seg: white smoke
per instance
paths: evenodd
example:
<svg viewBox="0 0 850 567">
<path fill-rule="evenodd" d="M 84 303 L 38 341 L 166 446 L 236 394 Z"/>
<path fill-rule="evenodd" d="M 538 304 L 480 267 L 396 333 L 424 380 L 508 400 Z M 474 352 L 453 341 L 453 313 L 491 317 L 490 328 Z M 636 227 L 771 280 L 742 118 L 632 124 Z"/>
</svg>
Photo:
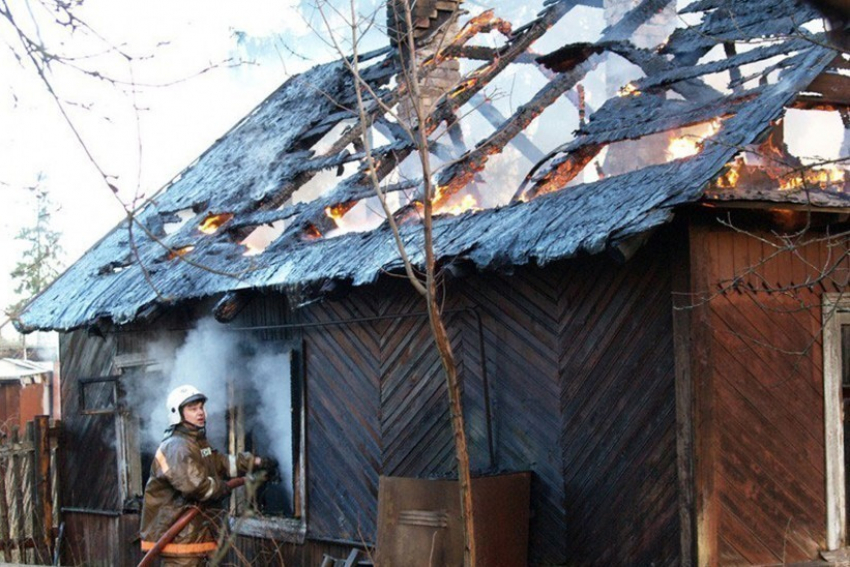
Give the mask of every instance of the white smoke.
<svg viewBox="0 0 850 567">
<path fill-rule="evenodd" d="M 288 498 L 292 501 L 292 419 L 291 386 L 291 353 L 269 344 L 261 344 L 244 334 L 232 332 L 211 318 L 203 318 L 186 336 L 182 344 L 171 338 L 162 338 L 147 344 L 147 359 L 155 362 L 156 371 L 148 372 L 137 380 L 127 380 L 125 398 L 133 411 L 143 419 L 143 445 L 156 448 L 169 424 L 166 400 L 170 390 L 184 384 L 193 385 L 207 396 L 207 436 L 212 446 L 223 452 L 228 452 L 226 412 L 229 404 L 227 383 L 232 383 L 243 401 L 244 413 L 250 419 L 244 424 L 247 431 L 258 426 L 265 431 L 261 438 L 267 446 L 255 446 L 252 451 L 262 456 L 274 456 L 280 464 L 282 483 Z"/>
<path fill-rule="evenodd" d="M 256 410 L 253 414 L 253 422 L 248 424 L 249 427 L 260 425 L 265 431 L 265 440 L 269 443 L 269 447 L 257 447 L 256 451 L 266 451 L 267 455 L 275 456 L 279 463 L 282 484 L 291 505 L 292 499 L 292 445 L 291 358 L 291 352 L 276 353 L 267 349 L 261 349 L 250 361 L 247 373 L 258 396 Z"/>
</svg>

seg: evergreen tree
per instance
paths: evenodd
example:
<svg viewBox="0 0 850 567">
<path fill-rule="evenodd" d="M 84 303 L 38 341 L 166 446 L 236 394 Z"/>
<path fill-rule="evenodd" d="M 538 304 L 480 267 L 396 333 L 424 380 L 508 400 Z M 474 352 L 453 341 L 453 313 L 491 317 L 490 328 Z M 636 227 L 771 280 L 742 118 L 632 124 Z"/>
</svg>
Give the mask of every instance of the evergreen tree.
<svg viewBox="0 0 850 567">
<path fill-rule="evenodd" d="M 63 266 L 61 259 L 63 252 L 60 242 L 61 233 L 52 228 L 51 217 L 56 210 L 43 183 L 44 177 L 40 174 L 35 185 L 28 188 L 34 194 L 36 215 L 33 224 L 21 229 L 14 239 L 25 243 L 26 247 L 11 273 L 12 280 L 17 284 L 14 291 L 20 299 L 18 302 L 8 307 L 7 311 L 11 317 L 15 317 L 26 303 L 49 285 L 59 274 Z"/>
</svg>

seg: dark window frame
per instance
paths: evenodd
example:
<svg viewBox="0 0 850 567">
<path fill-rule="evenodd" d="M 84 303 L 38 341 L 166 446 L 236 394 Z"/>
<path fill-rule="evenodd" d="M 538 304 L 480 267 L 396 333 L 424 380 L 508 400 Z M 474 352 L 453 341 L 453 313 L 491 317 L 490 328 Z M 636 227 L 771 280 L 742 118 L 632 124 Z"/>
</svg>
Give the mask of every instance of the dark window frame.
<svg viewBox="0 0 850 567">
<path fill-rule="evenodd" d="M 119 398 L 119 381 L 121 377 L 118 373 L 103 376 L 80 378 L 77 380 L 79 388 L 78 393 L 79 413 L 82 415 L 112 415 L 118 412 L 120 407 Z M 88 408 L 86 405 L 86 386 L 93 384 L 107 383 L 112 382 L 112 403 L 111 407 L 103 408 Z"/>
</svg>

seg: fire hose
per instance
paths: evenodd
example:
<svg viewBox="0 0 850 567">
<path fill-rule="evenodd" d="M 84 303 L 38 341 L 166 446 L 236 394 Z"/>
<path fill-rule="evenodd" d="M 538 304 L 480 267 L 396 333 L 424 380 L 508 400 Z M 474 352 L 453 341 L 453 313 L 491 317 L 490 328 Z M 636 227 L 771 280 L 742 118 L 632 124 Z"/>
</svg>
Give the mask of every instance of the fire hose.
<svg viewBox="0 0 850 567">
<path fill-rule="evenodd" d="M 149 567 L 162 551 L 197 515 L 201 510 L 197 507 L 191 507 L 182 514 L 175 522 L 159 539 L 155 544 L 147 553 L 138 565 L 138 567 Z M 232 490 L 245 484 L 245 477 L 238 477 L 227 481 L 227 486 Z"/>
</svg>

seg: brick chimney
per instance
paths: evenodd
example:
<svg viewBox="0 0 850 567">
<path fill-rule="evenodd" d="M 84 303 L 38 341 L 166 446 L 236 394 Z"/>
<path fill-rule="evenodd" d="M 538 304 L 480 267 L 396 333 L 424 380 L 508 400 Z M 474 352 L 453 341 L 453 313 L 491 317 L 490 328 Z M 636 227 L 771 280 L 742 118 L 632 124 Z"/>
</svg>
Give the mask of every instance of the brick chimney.
<svg viewBox="0 0 850 567">
<path fill-rule="evenodd" d="M 411 11 L 411 18 L 413 25 L 412 33 L 416 48 L 415 59 L 412 63 L 418 65 L 435 54 L 438 49 L 449 44 L 459 31 L 457 14 L 462 0 L 408 0 Z M 442 95 L 456 86 L 460 81 L 460 65 L 458 60 L 446 60 L 425 77 L 420 77 L 420 86 L 421 102 L 427 115 Z M 408 48 L 406 17 L 404 0 L 389 0 L 387 8 L 387 28 L 391 43 L 398 48 L 406 66 L 411 65 L 411 55 Z M 415 124 L 415 112 L 411 102 L 408 98 L 400 106 L 399 112 L 401 119 L 410 124 Z"/>
</svg>

